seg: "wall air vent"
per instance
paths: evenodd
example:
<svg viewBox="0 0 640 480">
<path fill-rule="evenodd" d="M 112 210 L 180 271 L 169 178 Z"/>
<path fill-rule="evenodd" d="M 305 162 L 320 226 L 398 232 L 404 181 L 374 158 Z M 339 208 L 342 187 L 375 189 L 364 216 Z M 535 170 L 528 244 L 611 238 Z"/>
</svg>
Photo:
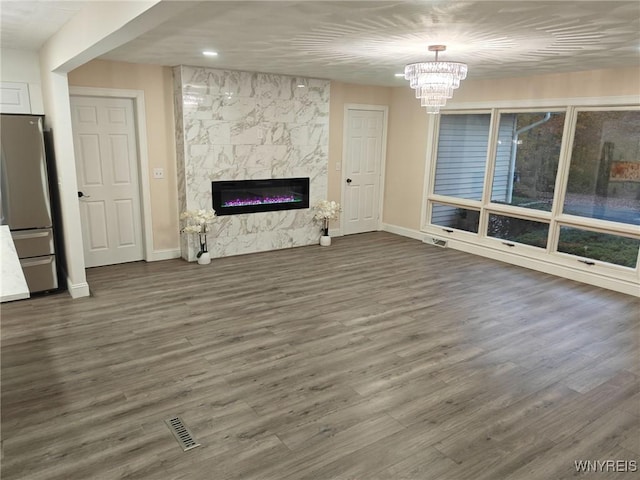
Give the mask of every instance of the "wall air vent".
<svg viewBox="0 0 640 480">
<path fill-rule="evenodd" d="M 447 240 L 434 237 L 424 237 L 426 238 L 422 241 L 425 243 L 433 245 L 444 248 L 448 247 L 447 246 Z"/>
</svg>

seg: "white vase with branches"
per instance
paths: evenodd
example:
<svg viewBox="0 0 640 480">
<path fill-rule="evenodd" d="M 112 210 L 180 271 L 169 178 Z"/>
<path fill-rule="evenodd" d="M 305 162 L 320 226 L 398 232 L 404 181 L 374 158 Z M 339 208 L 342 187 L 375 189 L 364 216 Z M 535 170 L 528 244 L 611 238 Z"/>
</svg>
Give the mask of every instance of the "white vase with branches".
<svg viewBox="0 0 640 480">
<path fill-rule="evenodd" d="M 209 264 L 211 260 L 207 244 L 207 233 L 216 216 L 214 209 L 200 209 L 198 210 L 189 210 L 184 212 L 180 215 L 180 219 L 185 221 L 186 225 L 182 228 L 181 232 L 188 234 L 197 235 L 197 239 L 199 244 L 199 251 L 196 256 L 199 264 Z"/>
<path fill-rule="evenodd" d="M 331 220 L 336 220 L 338 217 L 341 210 L 340 204 L 334 201 L 320 200 L 313 206 L 314 214 L 314 219 L 322 224 L 322 234 L 320 238 L 320 245 L 325 246 L 331 245 L 331 238 L 329 235 L 329 224 Z"/>
</svg>

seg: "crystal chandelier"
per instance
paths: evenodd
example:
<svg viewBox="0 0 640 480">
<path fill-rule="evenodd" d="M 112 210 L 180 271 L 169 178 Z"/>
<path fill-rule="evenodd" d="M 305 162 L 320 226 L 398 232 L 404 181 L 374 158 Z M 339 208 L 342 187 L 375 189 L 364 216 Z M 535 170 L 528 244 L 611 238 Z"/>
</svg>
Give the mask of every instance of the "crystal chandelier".
<svg viewBox="0 0 640 480">
<path fill-rule="evenodd" d="M 413 63 L 405 66 L 404 76 L 406 80 L 409 80 L 411 88 L 415 89 L 417 98 L 421 99 L 421 106 L 427 107 L 427 112 L 435 114 L 439 113 L 441 107 L 445 105 L 447 100 L 453 96 L 454 89 L 458 88 L 461 80 L 465 79 L 467 74 L 467 65 L 462 63 L 438 61 L 438 52 L 445 51 L 447 46 L 441 45 L 432 45 L 428 47 L 428 51 L 435 51 L 435 61 Z"/>
</svg>

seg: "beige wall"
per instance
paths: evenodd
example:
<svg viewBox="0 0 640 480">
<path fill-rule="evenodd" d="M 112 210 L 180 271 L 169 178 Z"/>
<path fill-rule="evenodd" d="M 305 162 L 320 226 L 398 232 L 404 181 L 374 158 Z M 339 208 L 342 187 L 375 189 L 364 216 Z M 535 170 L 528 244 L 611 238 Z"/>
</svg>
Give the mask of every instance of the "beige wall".
<svg viewBox="0 0 640 480">
<path fill-rule="evenodd" d="M 427 139 L 428 122 L 433 118 L 420 106 L 411 89 L 407 87 L 392 88 L 388 140 L 383 219 L 385 223 L 416 230 L 420 228 L 426 157 L 428 144 Z M 636 103 L 640 103 L 640 68 L 625 68 L 624 69 L 602 70 L 534 76 L 522 78 L 479 80 L 466 79 L 447 106 L 491 102 L 556 99 L 583 97 L 636 96 Z"/>
<path fill-rule="evenodd" d="M 179 248 L 179 235 L 174 131 L 173 96 L 173 84 L 171 68 L 161 66 L 94 60 L 68 73 L 69 86 L 75 86 L 140 90 L 144 91 L 145 101 L 149 166 L 148 174 L 150 187 L 154 252 Z M 153 168 L 164 168 L 165 179 L 154 179 L 152 175 Z"/>
<path fill-rule="evenodd" d="M 419 229 L 427 140 L 428 115 L 425 109 L 420 106 L 420 101 L 416 99 L 413 90 L 406 88 L 392 88 L 392 100 L 390 108 L 390 122 L 388 132 L 384 203 L 383 208 L 383 223 L 414 229 Z"/>
<path fill-rule="evenodd" d="M 348 104 L 379 105 L 387 106 L 391 105 L 391 88 L 350 84 L 332 81 L 330 89 L 329 146 L 328 187 L 328 199 L 342 202 L 341 194 L 342 188 L 341 168 L 343 149 L 344 107 Z M 392 122 L 391 114 L 388 122 Z M 337 227 L 337 222 L 332 227 Z"/>
<path fill-rule="evenodd" d="M 383 216 L 383 223 L 419 230 L 420 224 L 429 116 L 416 99 L 408 87 L 389 88 L 348 84 L 331 81 L 328 180 L 328 199 L 341 201 L 341 171 L 335 169 L 342 161 L 344 106 L 350 103 L 389 106 L 389 117 Z M 69 85 L 144 90 L 146 103 L 149 168 L 165 167 L 165 180 L 154 180 L 148 171 L 151 186 L 154 250 L 178 248 L 179 244 L 172 88 L 171 70 L 164 67 L 95 60 L 69 73 Z M 636 68 L 545 75 L 523 78 L 480 80 L 466 79 L 450 104 L 512 100 L 638 95 L 640 91 L 640 70 Z"/>
<path fill-rule="evenodd" d="M 565 98 L 634 95 L 640 100 L 640 68 L 630 68 L 588 71 L 534 76 L 522 78 L 475 80 L 470 79 L 464 80 L 449 105 L 453 108 L 457 103 L 468 102 L 482 102 L 487 101 Z"/>
</svg>

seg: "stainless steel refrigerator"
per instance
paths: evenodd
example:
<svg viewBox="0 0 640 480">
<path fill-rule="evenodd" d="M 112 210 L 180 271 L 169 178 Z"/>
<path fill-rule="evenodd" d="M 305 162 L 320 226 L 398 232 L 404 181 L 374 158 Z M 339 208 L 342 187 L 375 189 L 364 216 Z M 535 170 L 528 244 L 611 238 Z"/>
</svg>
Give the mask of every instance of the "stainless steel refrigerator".
<svg viewBox="0 0 640 480">
<path fill-rule="evenodd" d="M 0 120 L 0 224 L 9 226 L 30 292 L 33 293 L 57 289 L 58 281 L 51 199 L 48 179 L 42 116 L 2 114 Z"/>
</svg>

